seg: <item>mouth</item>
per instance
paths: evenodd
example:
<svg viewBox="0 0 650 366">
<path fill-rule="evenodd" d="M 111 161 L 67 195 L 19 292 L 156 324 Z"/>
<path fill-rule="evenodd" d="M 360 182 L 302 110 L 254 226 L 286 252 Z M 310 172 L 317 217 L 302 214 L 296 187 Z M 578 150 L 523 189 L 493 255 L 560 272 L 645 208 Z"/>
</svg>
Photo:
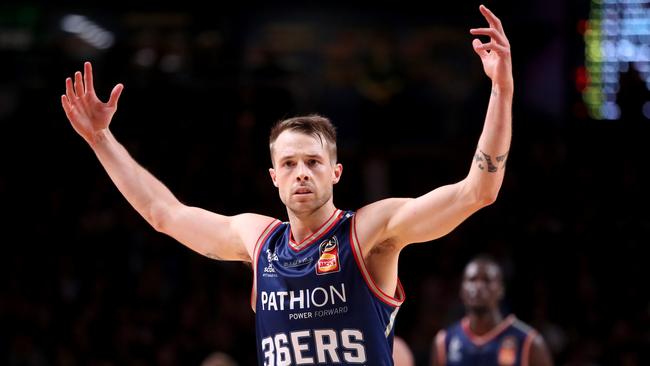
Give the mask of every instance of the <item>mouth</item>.
<svg viewBox="0 0 650 366">
<path fill-rule="evenodd" d="M 466 301 L 473 303 L 483 303 L 487 301 L 488 301 L 489 296 L 485 291 L 472 286 L 468 286 L 465 290 L 465 297 Z"/>
<path fill-rule="evenodd" d="M 305 195 L 313 193 L 310 189 L 305 187 L 303 187 L 296 189 L 294 192 L 295 195 Z"/>
</svg>

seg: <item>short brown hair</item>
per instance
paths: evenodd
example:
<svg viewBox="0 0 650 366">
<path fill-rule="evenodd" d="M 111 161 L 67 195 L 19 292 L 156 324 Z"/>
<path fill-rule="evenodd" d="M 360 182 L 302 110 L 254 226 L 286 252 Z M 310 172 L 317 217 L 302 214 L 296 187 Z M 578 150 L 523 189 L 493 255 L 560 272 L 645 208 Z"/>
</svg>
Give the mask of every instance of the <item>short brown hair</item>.
<svg viewBox="0 0 650 366">
<path fill-rule="evenodd" d="M 310 115 L 295 117 L 279 121 L 272 127 L 269 138 L 269 143 L 271 158 L 273 160 L 273 146 L 279 135 L 286 130 L 290 130 L 317 137 L 323 144 L 323 138 L 327 141 L 330 147 L 330 157 L 333 164 L 337 159 L 336 134 L 335 128 L 329 119 L 325 117 L 315 114 Z"/>
</svg>

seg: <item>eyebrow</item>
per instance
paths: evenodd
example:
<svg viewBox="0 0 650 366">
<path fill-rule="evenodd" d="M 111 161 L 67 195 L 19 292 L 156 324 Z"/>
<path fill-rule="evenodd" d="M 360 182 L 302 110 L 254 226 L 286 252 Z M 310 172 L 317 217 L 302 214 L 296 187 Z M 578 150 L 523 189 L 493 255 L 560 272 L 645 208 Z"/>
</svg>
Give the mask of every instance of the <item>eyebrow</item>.
<svg viewBox="0 0 650 366">
<path fill-rule="evenodd" d="M 298 155 L 295 154 L 291 154 L 283 156 L 282 156 L 278 159 L 281 161 L 289 159 L 294 158 Z M 309 158 L 322 158 L 322 155 L 316 154 L 302 154 L 300 155 L 304 155 Z"/>
</svg>

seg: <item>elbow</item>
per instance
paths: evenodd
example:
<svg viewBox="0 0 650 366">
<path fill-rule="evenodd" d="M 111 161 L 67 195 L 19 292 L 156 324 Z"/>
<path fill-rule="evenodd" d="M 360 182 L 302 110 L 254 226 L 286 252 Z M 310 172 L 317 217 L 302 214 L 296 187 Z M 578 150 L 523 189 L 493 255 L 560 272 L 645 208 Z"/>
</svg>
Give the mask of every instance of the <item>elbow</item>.
<svg viewBox="0 0 650 366">
<path fill-rule="evenodd" d="M 171 210 L 165 205 L 161 204 L 152 204 L 148 211 L 144 216 L 145 219 L 157 232 L 166 233 L 167 229 L 170 225 L 170 223 L 173 219 L 170 214 Z"/>
<path fill-rule="evenodd" d="M 478 205 L 481 207 L 485 207 L 490 205 L 494 203 L 497 199 L 497 193 L 493 194 L 487 194 L 480 197 L 479 197 L 478 201 Z"/>
<path fill-rule="evenodd" d="M 478 203 L 480 207 L 484 207 L 488 206 L 492 204 L 497 200 L 498 192 L 499 191 L 496 191 L 492 192 L 487 192 L 480 195 L 478 199 Z"/>
<path fill-rule="evenodd" d="M 502 185 L 502 181 L 501 177 L 495 177 L 498 179 L 488 179 L 491 178 L 469 173 L 471 174 L 462 181 L 463 186 L 460 191 L 463 195 L 468 200 L 468 204 L 477 210 L 490 205 L 496 201 Z"/>
<path fill-rule="evenodd" d="M 488 206 L 494 203 L 497 199 L 499 192 L 500 188 L 500 184 L 498 185 L 491 184 L 489 185 L 474 184 L 470 181 L 465 187 L 465 191 L 467 192 L 467 197 L 469 197 L 471 201 L 471 205 L 478 209 Z"/>
<path fill-rule="evenodd" d="M 498 190 L 475 189 L 470 196 L 471 198 L 471 206 L 473 206 L 475 210 L 477 210 L 490 205 L 496 201 L 498 194 Z"/>
</svg>

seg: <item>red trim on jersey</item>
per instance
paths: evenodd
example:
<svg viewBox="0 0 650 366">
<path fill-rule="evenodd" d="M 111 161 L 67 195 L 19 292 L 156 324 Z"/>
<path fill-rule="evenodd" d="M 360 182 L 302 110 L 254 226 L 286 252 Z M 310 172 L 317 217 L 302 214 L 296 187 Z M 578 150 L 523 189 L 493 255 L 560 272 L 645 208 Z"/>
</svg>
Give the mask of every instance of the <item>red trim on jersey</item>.
<svg viewBox="0 0 650 366">
<path fill-rule="evenodd" d="M 471 342 L 480 347 L 492 340 L 501 333 L 509 326 L 513 324 L 516 318 L 512 313 L 491 330 L 483 335 L 477 335 L 471 330 L 468 317 L 464 317 L 461 321 L 461 327 Z"/>
<path fill-rule="evenodd" d="M 440 366 L 446 365 L 446 350 L 445 343 L 446 335 L 446 331 L 441 329 L 436 336 L 435 341 L 436 352 L 437 364 Z"/>
<path fill-rule="evenodd" d="M 255 313 L 256 293 L 256 287 L 257 267 L 259 255 L 263 246 L 263 244 L 271 233 L 275 231 L 275 230 L 281 223 L 278 219 L 273 219 L 266 227 L 259 236 L 254 248 L 253 267 L 253 282 L 251 292 L 250 300 L 251 306 Z M 271 228 L 272 224 L 274 226 Z"/>
<path fill-rule="evenodd" d="M 524 342 L 522 354 L 522 358 L 521 362 L 522 366 L 527 366 L 529 365 L 530 357 L 530 350 L 533 342 L 537 334 L 536 330 L 531 330 L 527 335 L 527 336 Z"/>
<path fill-rule="evenodd" d="M 350 243 L 354 257 L 363 278 L 371 292 L 380 300 L 390 306 L 399 307 L 404 302 L 405 294 L 401 282 L 398 276 L 396 290 L 395 289 L 396 296 L 394 297 L 383 292 L 376 284 L 369 272 L 365 264 L 362 253 L 356 233 L 356 214 L 352 219 L 350 234 Z"/>
<path fill-rule="evenodd" d="M 293 239 L 293 235 L 290 228 L 289 247 L 294 251 L 298 252 L 314 243 L 323 236 L 342 218 L 343 214 L 342 210 L 336 209 L 330 217 L 316 230 L 312 234 L 305 238 L 299 243 L 296 243 Z"/>
</svg>

